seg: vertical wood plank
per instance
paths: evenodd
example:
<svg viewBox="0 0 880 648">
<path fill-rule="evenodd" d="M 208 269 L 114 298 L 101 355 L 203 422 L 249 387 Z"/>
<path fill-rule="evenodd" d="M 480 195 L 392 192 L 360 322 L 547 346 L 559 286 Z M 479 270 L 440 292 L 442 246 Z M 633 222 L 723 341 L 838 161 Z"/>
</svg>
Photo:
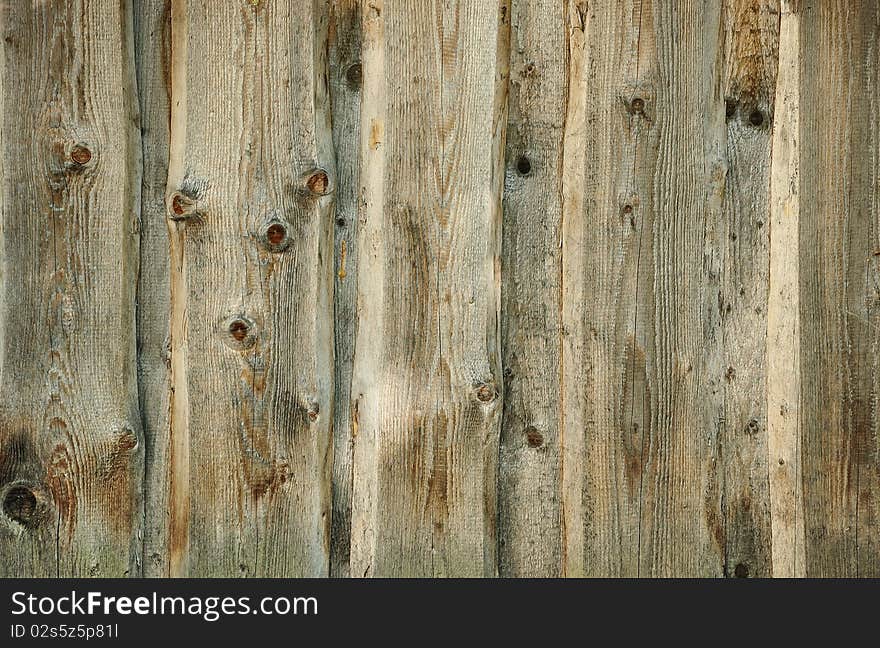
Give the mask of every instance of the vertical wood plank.
<svg viewBox="0 0 880 648">
<path fill-rule="evenodd" d="M 142 495 L 143 448 L 138 403 L 135 355 L 135 292 L 138 263 L 140 164 L 130 3 L 75 0 L 3 4 L 0 70 L 0 146 L 7 161 L 2 172 L 0 327 L 0 377 L 9 388 L 0 403 L 0 576 L 115 576 L 138 575 L 143 508 Z"/>
<path fill-rule="evenodd" d="M 651 3 L 586 2 L 568 2 L 570 76 L 563 167 L 563 447 L 563 494 L 566 576 L 635 576 L 639 574 L 641 511 L 645 489 L 647 437 L 651 424 L 653 390 L 648 383 L 651 358 L 653 304 L 652 177 L 657 157 L 655 88 L 656 66 Z"/>
<path fill-rule="evenodd" d="M 332 518 L 330 568 L 332 577 L 350 576 L 352 451 L 356 429 L 354 422 L 351 395 L 352 368 L 358 323 L 357 302 L 358 260 L 358 203 L 360 144 L 360 92 L 363 74 L 361 60 L 361 23 L 360 0 L 334 0 L 332 4 L 329 31 L 329 64 L 333 135 L 336 158 L 337 183 L 335 199 L 336 234 L 334 247 L 336 264 L 334 301 L 335 339 L 335 389 Z"/>
<path fill-rule="evenodd" d="M 799 194 L 800 46 L 800 20 L 795 0 L 782 2 L 780 24 L 779 69 L 774 112 L 771 169 L 771 202 L 767 373 L 769 481 L 771 500 L 772 548 L 772 572 L 775 577 L 805 577 L 804 521 L 799 410 L 800 381 L 799 282 L 799 245 L 798 226 L 800 210 Z"/>
<path fill-rule="evenodd" d="M 247 0 L 208 4 L 187 0 L 173 0 L 172 144 L 166 205 L 172 224 L 172 382 L 170 570 L 173 575 L 210 576 L 320 576 L 329 573 L 330 440 L 333 411 L 332 228 L 331 197 L 335 184 L 326 81 L 327 5 L 319 2 L 251 2 Z"/>
<path fill-rule="evenodd" d="M 562 567 L 560 461 L 562 402 L 559 389 L 561 328 L 561 189 L 562 139 L 567 82 L 566 27 L 566 4 L 541 0 L 513 0 L 510 10 L 511 40 L 509 82 L 510 88 L 503 232 L 502 283 L 502 345 L 505 387 L 499 474 L 499 569 L 502 576 L 560 576 Z"/>
<path fill-rule="evenodd" d="M 134 4 L 134 36 L 143 157 L 143 173 L 141 189 L 140 266 L 137 297 L 137 337 L 140 410 L 145 442 L 145 477 L 144 481 L 145 519 L 143 543 L 144 576 L 167 576 L 169 572 L 168 523 L 170 413 L 171 391 L 169 356 L 170 329 L 170 265 L 168 231 L 164 196 L 168 172 L 170 125 L 170 98 L 171 0 L 147 0 Z"/>
<path fill-rule="evenodd" d="M 564 416 L 563 495 L 566 575 L 680 576 L 769 574 L 770 531 L 765 428 L 766 281 L 769 172 L 769 121 L 775 81 L 776 12 L 774 3 L 737 1 L 718 4 L 641 2 L 570 4 L 570 80 L 563 163 L 563 374 Z M 726 121 L 726 96 L 750 107 L 742 117 Z M 747 121 L 755 110 L 763 111 L 758 124 Z"/>
<path fill-rule="evenodd" d="M 767 416 L 767 320 L 769 275 L 770 163 L 778 62 L 780 9 L 778 0 L 730 0 L 722 4 L 719 61 L 721 96 L 714 96 L 713 110 L 717 120 L 708 119 L 722 137 L 707 144 L 706 165 L 710 174 L 704 249 L 704 279 L 708 285 L 704 329 L 707 358 L 704 381 L 714 403 L 716 395 L 722 399 L 716 418 L 719 427 L 715 464 L 710 470 L 717 483 L 717 527 L 714 508 L 706 507 L 716 542 L 721 543 L 724 576 L 769 576 L 771 572 L 771 543 Z M 725 123 L 721 127 L 722 99 Z"/>
<path fill-rule="evenodd" d="M 504 124 L 496 90 L 500 13 L 498 3 L 432 2 L 366 0 L 362 5 L 364 25 L 361 159 L 362 207 L 359 233 L 358 330 L 352 392 L 357 433 L 354 452 L 351 573 L 358 576 L 444 576 L 491 575 L 495 573 L 497 455 L 502 383 L 498 342 L 501 164 Z"/>
<path fill-rule="evenodd" d="M 803 489 L 806 542 L 806 573 L 810 576 L 856 577 L 880 575 L 880 470 L 878 466 L 878 390 L 880 378 L 880 200 L 878 191 L 880 136 L 880 2 L 868 0 L 856 2 L 801 3 L 800 193 L 802 209 L 799 217 L 801 370 L 800 418 L 802 434 Z"/>
</svg>

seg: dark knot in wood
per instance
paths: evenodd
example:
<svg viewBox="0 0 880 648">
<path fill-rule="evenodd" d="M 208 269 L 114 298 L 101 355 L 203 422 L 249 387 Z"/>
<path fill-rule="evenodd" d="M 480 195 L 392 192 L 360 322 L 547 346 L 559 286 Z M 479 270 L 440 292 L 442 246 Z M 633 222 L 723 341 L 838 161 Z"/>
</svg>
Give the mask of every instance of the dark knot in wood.
<svg viewBox="0 0 880 648">
<path fill-rule="evenodd" d="M 25 486 L 19 485 L 9 489 L 4 497 L 2 506 L 5 514 L 14 521 L 24 526 L 28 526 L 33 522 L 37 507 L 37 498 L 31 489 Z"/>
</svg>

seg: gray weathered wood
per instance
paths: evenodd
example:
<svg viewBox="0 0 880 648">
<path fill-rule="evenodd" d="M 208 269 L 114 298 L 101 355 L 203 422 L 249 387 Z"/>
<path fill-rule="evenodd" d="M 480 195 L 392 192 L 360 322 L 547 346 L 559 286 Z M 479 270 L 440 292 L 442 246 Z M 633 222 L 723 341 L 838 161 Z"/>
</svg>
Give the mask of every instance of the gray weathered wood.
<svg viewBox="0 0 880 648">
<path fill-rule="evenodd" d="M 799 219 L 801 371 L 800 413 L 807 576 L 880 576 L 880 470 L 878 460 L 880 365 L 880 168 L 880 61 L 880 3 L 874 0 L 853 3 L 842 1 L 801 3 L 800 215 Z"/>
<path fill-rule="evenodd" d="M 559 576 L 562 569 L 561 500 L 560 478 L 562 401 L 559 390 L 561 328 L 561 185 L 562 139 L 568 75 L 566 49 L 566 3 L 537 0 L 513 0 L 509 14 L 503 17 L 511 28 L 510 68 L 503 81 L 510 87 L 503 231 L 502 288 L 502 345 L 505 386 L 499 477 L 499 569 L 502 576 Z"/>
<path fill-rule="evenodd" d="M 329 31 L 329 63 L 333 134 L 336 157 L 337 184 L 335 199 L 336 234 L 334 247 L 336 264 L 334 302 L 335 347 L 335 393 L 333 477 L 333 503 L 330 558 L 331 575 L 335 577 L 349 576 L 351 513 L 352 448 L 356 431 L 351 404 L 351 375 L 358 321 L 357 312 L 358 248 L 357 244 L 360 143 L 360 89 L 362 81 L 362 67 L 360 59 L 361 35 L 360 0 L 333 0 Z"/>
<path fill-rule="evenodd" d="M 496 479 L 502 389 L 498 330 L 503 118 L 496 88 L 499 42 L 504 40 L 499 3 L 450 2 L 440 5 L 411 0 L 367 0 L 361 5 L 364 23 L 361 152 L 362 204 L 359 231 L 358 329 L 352 389 L 356 431 L 353 465 L 351 574 L 359 576 L 440 576 L 493 575 L 496 571 Z"/>
<path fill-rule="evenodd" d="M 167 210 L 172 221 L 172 296 L 171 367 L 174 386 L 169 477 L 170 521 L 170 573 L 195 576 L 320 576 L 329 573 L 330 441 L 333 408 L 332 233 L 331 203 L 334 178 L 326 77 L 327 8 L 322 4 L 291 1 L 203 3 L 191 0 L 173 1 L 172 109 L 171 144 Z"/>
<path fill-rule="evenodd" d="M 143 450 L 137 391 L 135 336 L 135 291 L 138 268 L 138 213 L 140 166 L 130 4 L 116 1 L 61 0 L 36 3 L 4 2 L 2 9 L 2 45 L 0 49 L 0 148 L 6 161 L 2 168 L 2 218 L 0 222 L 0 376 L 6 388 L 0 404 L 0 576 L 137 576 L 141 548 Z"/>
<path fill-rule="evenodd" d="M 143 177 L 141 189 L 140 266 L 137 297 L 137 323 L 138 373 L 141 414 L 145 443 L 145 474 L 144 478 L 145 518 L 143 544 L 144 576 L 167 576 L 169 572 L 168 535 L 169 514 L 168 499 L 171 385 L 169 356 L 170 330 L 170 267 L 168 229 L 164 196 L 168 172 L 170 101 L 171 0 L 145 0 L 134 4 L 134 34 L 143 157 Z"/>
</svg>

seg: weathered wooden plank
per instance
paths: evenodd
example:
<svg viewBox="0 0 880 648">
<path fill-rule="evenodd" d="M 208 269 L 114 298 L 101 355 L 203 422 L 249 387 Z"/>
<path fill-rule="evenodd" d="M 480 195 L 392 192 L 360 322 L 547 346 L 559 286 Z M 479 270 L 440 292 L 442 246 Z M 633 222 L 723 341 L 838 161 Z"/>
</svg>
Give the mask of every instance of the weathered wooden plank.
<svg viewBox="0 0 880 648">
<path fill-rule="evenodd" d="M 880 386 L 880 195 L 878 188 L 880 137 L 880 4 L 876 1 L 801 3 L 800 192 L 802 209 L 799 216 L 801 373 L 800 413 L 807 576 L 880 576 L 880 465 L 878 461 L 878 390 Z"/>
<path fill-rule="evenodd" d="M 775 80 L 776 8 L 768 2 L 680 3 L 569 3 L 570 86 L 563 162 L 563 497 L 566 575 L 740 575 L 769 573 L 770 529 L 767 479 L 765 363 L 769 121 Z"/>
<path fill-rule="evenodd" d="M 328 574 L 330 507 L 330 441 L 333 407 L 332 234 L 331 201 L 334 179 L 326 77 L 327 7 L 322 3 L 239 1 L 207 4 L 188 0 L 173 0 L 172 123 L 167 211 L 172 221 L 172 307 L 171 360 L 173 387 L 170 463 L 170 573 L 197 576 L 319 576 Z"/>
<path fill-rule="evenodd" d="M 778 0 L 735 0 L 721 4 L 720 95 L 714 97 L 708 127 L 721 136 L 707 143 L 706 164 L 711 192 L 707 202 L 703 276 L 711 290 L 705 291 L 704 334 L 707 354 L 705 380 L 713 407 L 717 396 L 723 409 L 717 411 L 718 430 L 715 464 L 710 470 L 717 483 L 717 511 L 707 503 L 706 511 L 722 556 L 724 576 L 769 576 L 771 572 L 771 540 L 767 419 L 767 392 L 770 183 L 770 158 L 778 59 L 780 9 Z M 720 123 L 723 96 L 725 123 Z"/>
<path fill-rule="evenodd" d="M 170 94 L 171 0 L 146 0 L 134 4 L 134 36 L 143 157 L 143 173 L 141 191 L 140 266 L 137 297 L 137 337 L 140 410 L 145 442 L 145 476 L 144 480 L 145 520 L 143 536 L 144 576 L 167 576 L 169 572 L 168 533 L 168 503 L 171 382 L 168 351 L 170 312 L 170 265 L 168 231 L 164 196 L 167 179 L 170 129 Z"/>
<path fill-rule="evenodd" d="M 359 234 L 358 330 L 352 387 L 356 425 L 352 509 L 351 574 L 390 576 L 491 575 L 496 572 L 496 483 L 501 387 L 498 323 L 503 121 L 496 91 L 497 55 L 501 24 L 499 3 L 425 3 L 412 0 L 367 0 L 361 5 L 364 19 L 361 159 L 362 207 Z"/>
<path fill-rule="evenodd" d="M 360 59 L 361 39 L 361 23 L 360 0 L 334 0 L 332 4 L 329 31 L 329 63 L 333 137 L 336 156 L 337 185 L 335 198 L 336 218 L 335 256 L 336 262 L 334 302 L 335 336 L 335 393 L 333 475 L 333 502 L 330 557 L 331 577 L 350 576 L 352 451 L 355 431 L 351 399 L 351 382 L 355 340 L 357 332 L 358 200 L 360 150 L 360 90 L 362 78 L 362 67 Z"/>
<path fill-rule="evenodd" d="M 651 6 L 616 2 L 568 3 L 570 78 L 564 147 L 562 268 L 563 300 L 563 496 L 566 576 L 634 576 L 639 574 L 640 524 L 646 445 L 653 412 L 648 377 L 652 319 L 653 213 L 652 176 L 656 161 L 656 109 L 652 79 L 656 77 Z"/>
<path fill-rule="evenodd" d="M 2 167 L 2 266 L 0 294 L 0 376 L 7 387 L 0 405 L 0 576 L 125 576 L 139 573 L 143 456 L 135 361 L 135 291 L 138 266 L 138 214 L 140 167 L 130 5 L 126 2 L 71 0 L 34 3 L 8 2 L 2 6 L 0 149 L 9 163 Z"/>
<path fill-rule="evenodd" d="M 799 291 L 799 247 L 798 224 L 800 205 L 799 198 L 800 24 L 796 1 L 783 1 L 781 6 L 779 60 L 773 127 L 771 187 L 770 254 L 769 272 L 767 382 L 769 483 L 771 499 L 772 547 L 772 574 L 777 577 L 801 577 L 805 575 L 803 494 L 801 471 L 799 412 L 800 374 Z"/>
<path fill-rule="evenodd" d="M 502 345 L 505 387 L 499 472 L 499 569 L 501 576 L 560 576 L 562 568 L 561 506 L 561 445 L 560 421 L 563 414 L 559 383 L 560 369 L 562 269 L 560 251 L 562 217 L 561 190 L 562 139 L 568 74 L 567 63 L 566 4 L 544 0 L 513 0 L 508 21 L 511 26 L 510 69 L 504 80 L 510 87 L 506 175 L 504 205 L 502 276 Z"/>
</svg>

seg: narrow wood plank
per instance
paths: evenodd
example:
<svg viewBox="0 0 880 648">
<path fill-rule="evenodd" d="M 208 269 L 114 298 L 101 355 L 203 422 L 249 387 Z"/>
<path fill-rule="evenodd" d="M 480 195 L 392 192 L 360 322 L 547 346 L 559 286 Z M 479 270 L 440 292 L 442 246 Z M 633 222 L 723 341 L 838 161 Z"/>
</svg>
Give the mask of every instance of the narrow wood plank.
<svg viewBox="0 0 880 648">
<path fill-rule="evenodd" d="M 170 460 L 170 573 L 178 576 L 321 576 L 329 573 L 330 440 L 333 411 L 332 228 L 331 195 L 335 184 L 326 75 L 327 7 L 322 3 L 238 1 L 206 4 L 192 0 L 173 0 L 172 142 L 166 206 L 172 221 L 172 423 Z"/>
<path fill-rule="evenodd" d="M 357 309 L 358 249 L 357 241 L 360 144 L 360 92 L 363 74 L 361 60 L 361 16 L 359 0 L 334 0 L 331 5 L 329 32 L 329 65 L 333 136 L 336 160 L 337 182 L 335 201 L 336 234 L 334 247 L 336 264 L 334 302 L 335 336 L 335 391 L 333 477 L 333 503 L 331 537 L 330 572 L 333 577 L 350 576 L 352 451 L 355 432 L 351 395 L 352 368 L 358 323 Z"/>
<path fill-rule="evenodd" d="M 642 500 L 648 487 L 649 436 L 658 419 L 655 390 L 650 375 L 659 359 L 655 353 L 653 284 L 655 203 L 652 184 L 657 162 L 659 104 L 655 98 L 657 70 L 651 3 L 568 2 L 570 77 L 564 146 L 563 193 L 563 444 L 564 572 L 570 576 L 635 576 L 640 574 Z"/>
<path fill-rule="evenodd" d="M 771 169 L 771 201 L 767 373 L 769 483 L 771 499 L 772 548 L 772 572 L 775 577 L 805 577 L 803 488 L 801 475 L 799 398 L 800 388 L 799 275 L 799 242 L 798 229 L 800 206 L 799 196 L 800 48 L 800 20 L 796 1 L 786 0 L 781 6 L 778 78 L 774 112 Z"/>
<path fill-rule="evenodd" d="M 61 0 L 36 3 L 10 2 L 3 4 L 0 70 L 0 149 L 9 163 L 2 166 L 0 326 L 0 377 L 7 388 L 0 403 L 0 575 L 8 577 L 63 576 L 119 577 L 139 574 L 142 503 L 143 443 L 138 406 L 135 341 L 135 293 L 137 272 L 140 165 L 130 3 Z"/>
<path fill-rule="evenodd" d="M 170 126 L 171 0 L 147 0 L 134 4 L 135 54 L 141 122 L 141 136 L 143 155 L 143 175 L 141 189 L 140 265 L 137 298 L 137 337 L 140 410 L 145 442 L 145 478 L 144 482 L 145 518 L 143 545 L 143 575 L 160 577 L 169 575 L 168 522 L 170 413 L 171 391 L 169 354 L 170 330 L 170 265 L 168 231 L 164 196 L 168 171 Z"/>
<path fill-rule="evenodd" d="M 718 139 L 707 138 L 706 154 L 710 193 L 707 201 L 703 277 L 708 286 L 703 320 L 706 355 L 704 381 L 711 395 L 706 401 L 712 408 L 720 398 L 715 464 L 709 470 L 717 485 L 718 502 L 705 505 L 711 528 L 723 559 L 723 574 L 728 577 L 769 576 L 771 572 L 771 541 L 767 401 L 767 357 L 771 159 L 772 124 L 774 119 L 779 40 L 780 9 L 778 0 L 734 0 L 721 4 L 721 40 L 718 56 L 724 121 L 722 126 L 721 97 L 714 97 L 708 129 L 719 134 Z"/>
<path fill-rule="evenodd" d="M 502 283 L 502 343 L 505 387 L 499 474 L 499 568 L 501 576 L 560 576 L 562 568 L 561 508 L 561 434 L 562 400 L 559 388 L 560 367 L 562 271 L 560 249 L 562 219 L 560 174 L 568 72 L 567 55 L 566 4 L 545 0 L 513 0 L 510 11 L 511 39 L 509 81 L 510 88 L 503 232 Z"/>
<path fill-rule="evenodd" d="M 878 192 L 880 133 L 880 4 L 874 0 L 801 3 L 800 205 L 804 205 L 799 218 L 800 287 L 800 333 L 802 462 L 807 576 L 880 576 L 880 465 L 878 461 L 880 356 L 880 196 Z"/>
<path fill-rule="evenodd" d="M 365 0 L 362 6 L 364 24 L 361 158 L 362 206 L 359 234 L 358 330 L 352 387 L 357 434 L 354 451 L 351 573 L 358 576 L 442 576 L 493 575 L 496 571 L 496 487 L 501 388 L 498 318 L 500 291 L 499 269 L 503 134 L 505 125 L 496 92 L 497 55 L 501 14 L 498 3 L 425 3 L 412 0 Z"/>
</svg>

